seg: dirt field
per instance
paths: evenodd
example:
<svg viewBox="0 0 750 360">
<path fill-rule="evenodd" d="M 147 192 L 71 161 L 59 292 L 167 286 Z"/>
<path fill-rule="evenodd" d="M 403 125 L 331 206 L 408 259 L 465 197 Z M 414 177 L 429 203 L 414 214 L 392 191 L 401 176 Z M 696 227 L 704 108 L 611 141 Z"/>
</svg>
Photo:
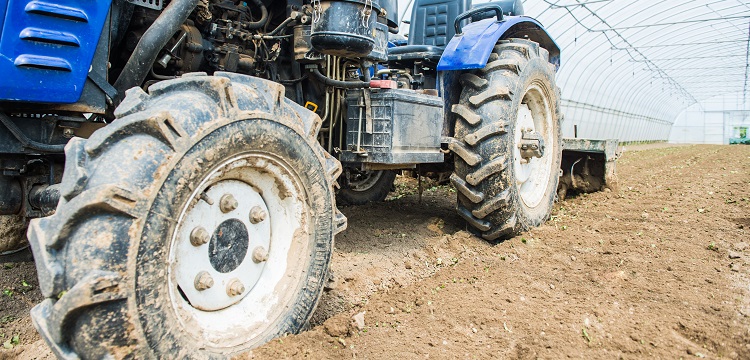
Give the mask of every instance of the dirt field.
<svg viewBox="0 0 750 360">
<path fill-rule="evenodd" d="M 499 244 L 489 244 L 471 235 L 453 210 L 456 196 L 451 188 L 428 185 L 420 205 L 414 181 L 399 180 L 396 192 L 384 203 L 342 209 L 349 218 L 349 229 L 338 237 L 332 267 L 335 276 L 314 317 L 311 331 L 277 340 L 239 358 L 277 359 L 282 358 L 344 359 L 357 358 L 661 358 L 750 358 L 750 165 L 750 146 L 662 146 L 640 151 L 629 149 L 618 162 L 620 191 L 582 195 L 556 204 L 552 219 L 545 226 Z M 41 299 L 33 266 L 28 254 L 0 260 L 0 343 L 0 358 L 50 358 L 50 354 L 31 325 L 27 311 Z"/>
</svg>

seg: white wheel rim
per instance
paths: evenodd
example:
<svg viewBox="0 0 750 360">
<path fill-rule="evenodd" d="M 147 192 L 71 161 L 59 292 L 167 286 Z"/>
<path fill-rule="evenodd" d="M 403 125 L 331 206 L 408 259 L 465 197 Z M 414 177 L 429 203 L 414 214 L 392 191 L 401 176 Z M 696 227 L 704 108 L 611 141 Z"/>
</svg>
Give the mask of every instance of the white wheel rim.
<svg viewBox="0 0 750 360">
<path fill-rule="evenodd" d="M 283 162 L 268 154 L 250 153 L 227 160 L 205 177 L 180 213 L 178 225 L 170 241 L 169 262 L 169 287 L 171 303 L 184 329 L 196 335 L 210 346 L 226 348 L 243 344 L 259 336 L 273 324 L 289 306 L 298 290 L 306 261 L 295 261 L 308 258 L 308 238 L 309 210 L 305 201 L 306 195 L 297 175 Z M 246 227 L 249 237 L 247 251 L 238 265 L 220 271 L 211 262 L 210 246 L 217 238 L 218 227 L 233 219 Z M 198 226 L 204 227 L 212 236 L 211 242 L 195 246 L 190 240 L 190 234 Z M 231 192 L 237 200 L 237 208 L 224 213 L 220 205 L 221 195 Z M 207 289 L 197 290 L 195 278 L 201 272 L 209 273 L 214 285 Z M 228 287 L 233 280 L 239 280 L 244 286 L 244 291 L 232 295 L 228 294 Z M 265 211 L 266 215 L 262 221 L 251 222 L 250 211 L 258 209 Z M 253 253 L 259 247 L 267 249 L 267 260 L 258 262 Z M 209 204 L 202 195 L 204 191 L 213 204 Z M 224 250 L 238 251 L 230 246 Z"/>
<path fill-rule="evenodd" d="M 514 146 L 514 169 L 516 177 L 516 186 L 522 202 L 529 208 L 536 208 L 545 197 L 552 171 L 554 141 L 553 134 L 552 111 L 544 91 L 538 84 L 533 83 L 526 90 L 522 101 L 519 105 L 514 133 L 515 144 L 520 145 L 524 129 L 539 133 L 544 141 L 545 149 L 541 158 L 533 157 L 526 163 L 521 156 L 520 147 Z"/>
</svg>

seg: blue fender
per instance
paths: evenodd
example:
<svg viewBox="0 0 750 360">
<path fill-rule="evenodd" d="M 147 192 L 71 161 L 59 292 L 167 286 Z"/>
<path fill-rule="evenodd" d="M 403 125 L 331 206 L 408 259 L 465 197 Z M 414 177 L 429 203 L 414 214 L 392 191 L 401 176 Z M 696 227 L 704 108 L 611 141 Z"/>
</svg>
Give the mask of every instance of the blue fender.
<svg viewBox="0 0 750 360">
<path fill-rule="evenodd" d="M 79 100 L 109 11 L 111 0 L 0 0 L 0 14 L 5 13 L 0 19 L 0 100 L 51 103 L 74 103 Z"/>
<path fill-rule="evenodd" d="M 481 20 L 464 26 L 461 34 L 456 34 L 445 48 L 438 65 L 438 71 L 478 69 L 485 66 L 498 40 L 505 38 L 528 36 L 528 39 L 537 42 L 550 53 L 550 62 L 560 67 L 560 48 L 549 35 L 541 24 L 535 19 L 524 16 L 505 16 L 501 22 L 493 18 Z"/>
</svg>

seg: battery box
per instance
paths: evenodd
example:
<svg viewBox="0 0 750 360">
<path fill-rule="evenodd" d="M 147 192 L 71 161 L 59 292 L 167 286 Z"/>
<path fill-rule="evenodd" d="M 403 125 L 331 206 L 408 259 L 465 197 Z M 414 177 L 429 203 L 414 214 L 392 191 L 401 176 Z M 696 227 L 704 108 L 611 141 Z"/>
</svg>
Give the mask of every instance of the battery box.
<svg viewBox="0 0 750 360">
<path fill-rule="evenodd" d="M 437 96 L 418 93 L 414 90 L 394 89 L 360 89 L 347 91 L 346 147 L 341 156 L 341 161 L 348 162 L 395 165 L 400 164 L 439 163 L 444 162 L 444 154 L 440 151 L 441 139 L 444 117 L 443 100 Z"/>
</svg>

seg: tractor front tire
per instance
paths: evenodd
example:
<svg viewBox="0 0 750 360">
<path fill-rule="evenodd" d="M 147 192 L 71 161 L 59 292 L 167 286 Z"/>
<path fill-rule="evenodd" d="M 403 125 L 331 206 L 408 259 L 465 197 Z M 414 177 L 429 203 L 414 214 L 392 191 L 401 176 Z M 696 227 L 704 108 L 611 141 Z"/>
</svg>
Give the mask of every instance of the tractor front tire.
<svg viewBox="0 0 750 360">
<path fill-rule="evenodd" d="M 555 84 L 555 66 L 549 62 L 549 53 L 534 42 L 521 39 L 511 39 L 498 42 L 485 68 L 475 73 L 463 73 L 460 79 L 463 89 L 459 102 L 451 109 L 456 116 L 455 133 L 449 148 L 455 155 L 455 168 L 451 181 L 458 193 L 457 211 L 484 239 L 493 240 L 511 237 L 543 223 L 550 215 L 558 185 L 561 156 L 561 143 L 559 103 L 559 90 Z M 523 144 L 527 146 L 538 144 L 542 149 L 542 156 L 531 156 L 520 150 Z M 542 140 L 534 143 L 533 138 Z"/>
<path fill-rule="evenodd" d="M 131 89 L 115 114 L 118 118 L 86 140 L 75 138 L 66 146 L 66 167 L 61 185 L 61 199 L 54 216 L 32 220 L 28 234 L 36 261 L 41 290 L 46 299 L 32 310 L 32 322 L 58 358 L 226 358 L 283 335 L 300 331 L 313 313 L 326 283 L 334 234 L 346 227 L 346 219 L 336 210 L 333 184 L 341 169 L 340 163 L 321 148 L 315 139 L 321 123 L 318 117 L 284 97 L 284 86 L 259 79 L 225 72 L 210 76 L 194 74 L 152 85 L 148 94 L 138 88 Z"/>
</svg>

